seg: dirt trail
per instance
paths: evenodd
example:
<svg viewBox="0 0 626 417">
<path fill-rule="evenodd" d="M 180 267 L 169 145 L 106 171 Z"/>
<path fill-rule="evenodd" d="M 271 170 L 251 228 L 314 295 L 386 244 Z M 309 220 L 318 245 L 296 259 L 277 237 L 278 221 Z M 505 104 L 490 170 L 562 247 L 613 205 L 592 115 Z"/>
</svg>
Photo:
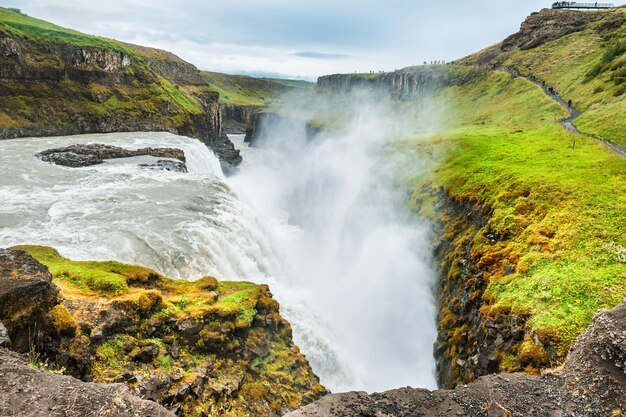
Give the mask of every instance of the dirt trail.
<svg viewBox="0 0 626 417">
<path fill-rule="evenodd" d="M 568 105 L 561 97 L 556 94 L 546 94 L 564 108 L 570 112 L 570 117 L 560 122 L 564 128 L 570 132 L 588 137 L 598 141 L 611 151 L 626 161 L 626 147 L 621 146 L 610 142 L 598 136 L 581 132 L 574 126 L 573 122 L 580 117 L 583 113 L 575 108 Z M 536 80 L 530 78 L 521 74 L 520 72 L 513 68 L 507 67 L 498 67 L 494 69 L 509 73 L 514 77 L 523 78 L 532 83 L 538 86 L 543 90 L 544 86 Z"/>
</svg>

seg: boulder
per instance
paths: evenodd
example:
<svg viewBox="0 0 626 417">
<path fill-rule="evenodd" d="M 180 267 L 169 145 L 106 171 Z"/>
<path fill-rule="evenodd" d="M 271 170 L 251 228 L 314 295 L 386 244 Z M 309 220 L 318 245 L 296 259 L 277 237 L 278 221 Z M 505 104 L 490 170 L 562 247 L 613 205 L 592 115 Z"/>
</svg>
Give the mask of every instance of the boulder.
<svg viewBox="0 0 626 417">
<path fill-rule="evenodd" d="M 25 352 L 30 350 L 45 326 L 47 312 L 58 303 L 58 293 L 56 287 L 51 282 L 52 276 L 46 267 L 25 252 L 0 248 L 0 320 L 4 325 L 12 342 L 13 349 L 20 352 Z"/>
<path fill-rule="evenodd" d="M 113 159 L 140 156 L 151 156 L 159 158 L 170 158 L 181 162 L 160 160 L 154 165 L 160 169 L 175 170 L 182 172 L 186 172 L 184 151 L 176 148 L 153 148 L 149 147 L 133 150 L 123 148 L 115 146 L 100 144 L 78 144 L 65 147 L 45 150 L 35 155 L 43 161 L 63 166 L 72 167 L 83 167 L 100 164 L 108 159 Z"/>
</svg>

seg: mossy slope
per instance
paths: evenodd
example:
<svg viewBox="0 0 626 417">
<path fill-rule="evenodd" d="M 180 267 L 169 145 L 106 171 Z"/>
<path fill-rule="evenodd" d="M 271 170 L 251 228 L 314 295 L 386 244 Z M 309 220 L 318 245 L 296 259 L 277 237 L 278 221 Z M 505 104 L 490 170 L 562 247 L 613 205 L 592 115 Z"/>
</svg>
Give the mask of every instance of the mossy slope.
<svg viewBox="0 0 626 417">
<path fill-rule="evenodd" d="M 589 325 L 594 314 L 601 308 L 613 308 L 626 297 L 626 262 L 622 254 L 626 247 L 626 197 L 626 163 L 595 140 L 568 132 L 558 123 L 568 114 L 532 83 L 504 72 L 452 66 L 449 71 L 470 73 L 465 84 L 442 89 L 437 95 L 450 114 L 445 129 L 436 137 L 419 139 L 417 146 L 424 149 L 435 147 L 447 150 L 429 184 L 419 183 L 414 194 L 415 206 L 427 210 L 422 206 L 432 200 L 424 197 L 441 188 L 452 205 L 470 204 L 485 216 L 485 222 L 470 222 L 464 211 L 461 217 L 448 210 L 439 210 L 443 221 L 447 223 L 444 236 L 451 246 L 441 259 L 444 273 L 440 283 L 441 318 L 439 326 L 442 353 L 452 369 L 447 385 L 468 381 L 490 370 L 535 372 L 561 362 L 577 336 Z M 481 354 L 491 349 L 493 354 L 480 363 Z M 513 329 L 522 332 L 512 336 L 509 332 Z M 498 333 L 504 341 L 497 342 Z"/>
<path fill-rule="evenodd" d="M 266 286 L 243 282 L 219 282 L 210 276 L 194 281 L 172 280 L 146 268 L 113 262 L 93 262 L 73 261 L 63 258 L 50 247 L 22 246 L 15 248 L 26 251 L 49 268 L 64 300 L 49 313 L 49 320 L 54 336 L 45 349 L 46 357 L 77 377 L 105 382 L 124 382 L 137 394 L 148 399 L 152 399 L 185 416 L 221 415 L 225 416 L 264 415 L 280 415 L 320 397 L 325 391 L 298 348 L 292 343 L 290 326 L 279 314 L 279 307 Z"/>
<path fill-rule="evenodd" d="M 566 101 L 572 99 L 576 107 L 584 112 L 583 116 L 576 122 L 577 126 L 586 133 L 598 135 L 617 144 L 626 146 L 626 8 L 622 7 L 606 11 L 594 12 L 596 16 L 579 30 L 533 48 L 523 50 L 517 49 L 506 51 L 500 50 L 501 44 L 496 45 L 460 61 L 463 64 L 502 65 L 514 68 L 526 75 L 534 74 L 539 80 L 545 80 L 547 84 L 555 87 Z M 559 23 L 545 22 L 546 25 Z M 578 12 L 584 16 L 586 12 Z"/>
</svg>

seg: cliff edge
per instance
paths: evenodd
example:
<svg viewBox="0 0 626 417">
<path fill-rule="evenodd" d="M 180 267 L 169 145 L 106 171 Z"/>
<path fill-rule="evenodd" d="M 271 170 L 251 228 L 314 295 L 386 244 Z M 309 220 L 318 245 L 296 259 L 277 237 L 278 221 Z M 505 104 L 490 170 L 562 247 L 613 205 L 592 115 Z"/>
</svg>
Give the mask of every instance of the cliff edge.
<svg viewBox="0 0 626 417">
<path fill-rule="evenodd" d="M 626 411 L 626 315 L 626 302 L 611 310 L 598 313 L 592 324 L 579 338 L 568 356 L 563 368 L 546 373 L 541 378 L 522 374 L 506 374 L 482 377 L 470 384 L 461 386 L 452 391 L 446 390 L 433 391 L 407 388 L 369 395 L 359 392 L 331 395 L 286 416 L 293 417 L 370 416 L 382 417 L 419 416 L 432 417 L 465 416 L 469 417 L 556 416 L 583 416 L 587 417 L 622 416 Z"/>
</svg>

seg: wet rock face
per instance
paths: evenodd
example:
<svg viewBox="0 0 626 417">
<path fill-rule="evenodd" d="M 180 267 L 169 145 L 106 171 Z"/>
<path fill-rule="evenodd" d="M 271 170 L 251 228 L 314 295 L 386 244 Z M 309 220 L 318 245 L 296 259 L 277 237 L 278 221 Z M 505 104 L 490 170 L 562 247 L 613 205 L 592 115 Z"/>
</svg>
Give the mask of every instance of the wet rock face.
<svg viewBox="0 0 626 417">
<path fill-rule="evenodd" d="M 154 402 L 142 400 L 130 394 L 124 385 L 107 385 L 83 382 L 68 376 L 47 373 L 29 366 L 26 361 L 16 354 L 0 348 L 0 414 L 4 417 L 81 417 L 95 415 L 105 415 L 111 417 L 174 417 L 174 414 Z"/>
<path fill-rule="evenodd" d="M 98 144 L 78 145 L 79 144 L 61 148 L 56 148 L 43 151 L 35 155 L 43 161 L 63 166 L 72 167 L 83 167 L 100 164 L 108 159 L 112 159 L 132 157 L 145 155 L 162 158 L 170 158 L 178 160 L 179 162 L 173 161 L 161 160 L 153 165 L 144 165 L 148 167 L 173 171 L 186 172 L 185 157 L 184 153 L 181 149 L 171 148 L 143 148 L 135 150 L 131 150 L 119 147 L 108 145 Z"/>
<path fill-rule="evenodd" d="M 559 355 L 550 340 L 543 339 L 527 327 L 528 315 L 521 312 L 515 312 L 510 307 L 494 305 L 484 293 L 492 276 L 509 276 L 514 270 L 514 264 L 506 255 L 507 236 L 500 236 L 489 229 L 490 216 L 488 212 L 468 201 L 455 201 L 442 190 L 432 192 L 439 199 L 436 209 L 440 220 L 435 254 L 439 267 L 439 278 L 437 286 L 438 324 L 438 334 L 435 350 L 439 386 L 451 389 L 458 385 L 470 382 L 481 376 L 495 373 L 524 371 L 531 374 L 539 374 L 541 370 L 562 363 L 565 354 Z"/>
<path fill-rule="evenodd" d="M 431 417 L 466 416 L 504 417 L 521 416 L 545 417 L 564 416 L 589 417 L 622 416 L 626 411 L 626 375 L 623 362 L 626 358 L 626 302 L 610 311 L 600 312 L 586 332 L 581 335 L 569 355 L 563 370 L 538 377 L 521 374 L 509 374 L 481 377 L 474 382 L 451 391 L 444 390 L 434 391 L 406 388 L 371 395 L 355 392 L 328 396 L 286 416 L 293 417 L 334 417 L 369 416 L 400 417 L 418 416 Z"/>
<path fill-rule="evenodd" d="M 254 122 L 254 117 L 263 107 L 257 106 L 222 105 L 224 106 L 222 112 L 225 126 L 224 127 L 227 133 L 232 133 L 236 134 L 245 133 L 247 129 L 251 128 Z"/>
<path fill-rule="evenodd" d="M 515 49 L 531 49 L 572 33 L 584 30 L 589 23 L 602 19 L 604 15 L 599 12 L 577 11 L 544 9 L 540 12 L 531 14 L 522 24 L 519 32 L 505 39 L 502 44 L 502 51 L 509 51 Z"/>
<path fill-rule="evenodd" d="M 13 350 L 27 352 L 39 338 L 44 329 L 45 317 L 47 313 L 58 301 L 58 294 L 56 289 L 51 283 L 52 277 L 47 268 L 25 252 L 4 249 L 0 249 L 0 321 L 6 329 L 6 334 L 4 338 L 0 328 L 0 338 L 5 340 L 4 345 L 10 344 L 5 337 L 10 338 Z"/>
</svg>

